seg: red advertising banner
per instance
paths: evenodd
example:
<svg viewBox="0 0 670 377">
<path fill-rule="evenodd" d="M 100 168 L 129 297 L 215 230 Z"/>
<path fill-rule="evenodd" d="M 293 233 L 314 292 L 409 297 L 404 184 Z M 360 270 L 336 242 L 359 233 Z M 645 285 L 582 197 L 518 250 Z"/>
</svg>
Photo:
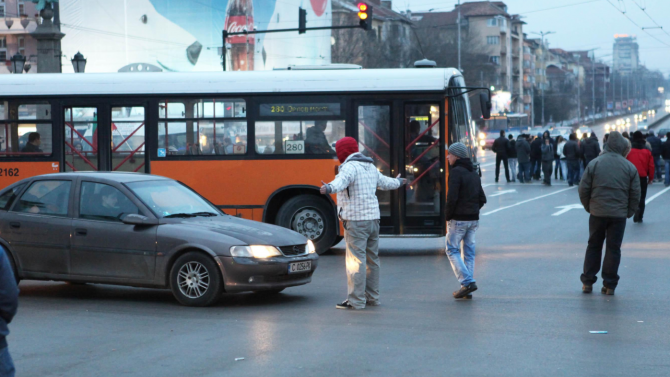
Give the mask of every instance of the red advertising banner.
<svg viewBox="0 0 670 377">
<path fill-rule="evenodd" d="M 244 30 L 250 31 L 254 29 L 253 22 L 253 17 L 245 16 L 229 16 L 226 20 L 225 27 L 228 33 L 236 33 L 246 31 Z M 241 35 L 237 35 L 228 37 L 226 42 L 232 44 L 244 44 L 248 43 L 253 45 L 255 40 L 254 36 Z"/>
</svg>

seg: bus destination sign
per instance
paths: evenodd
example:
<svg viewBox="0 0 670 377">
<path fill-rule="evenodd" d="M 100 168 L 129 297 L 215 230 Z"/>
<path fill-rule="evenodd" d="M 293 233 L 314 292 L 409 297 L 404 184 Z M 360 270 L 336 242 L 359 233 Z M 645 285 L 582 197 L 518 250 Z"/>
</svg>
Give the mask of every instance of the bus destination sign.
<svg viewBox="0 0 670 377">
<path fill-rule="evenodd" d="M 277 104 L 269 103 L 260 105 L 260 115 L 263 116 L 326 116 L 340 116 L 340 103 L 279 103 Z"/>
</svg>

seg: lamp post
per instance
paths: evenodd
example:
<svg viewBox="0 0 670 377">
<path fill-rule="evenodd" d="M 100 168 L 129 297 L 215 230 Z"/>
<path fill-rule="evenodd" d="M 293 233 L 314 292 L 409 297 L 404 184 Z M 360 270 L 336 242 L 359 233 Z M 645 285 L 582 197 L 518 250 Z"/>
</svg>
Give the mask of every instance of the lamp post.
<svg viewBox="0 0 670 377">
<path fill-rule="evenodd" d="M 84 73 L 87 60 L 85 58 L 80 52 L 77 52 L 71 60 L 74 70 L 75 73 Z"/>
<path fill-rule="evenodd" d="M 542 31 L 538 33 L 533 33 L 541 36 L 542 61 L 543 78 L 543 82 L 541 86 L 542 111 L 542 126 L 545 127 L 545 98 L 544 91 L 547 79 L 546 78 L 546 57 L 545 36 L 550 34 L 554 34 L 556 32 L 550 31 L 546 32 Z"/>
<path fill-rule="evenodd" d="M 10 60 L 12 65 L 13 71 L 13 73 L 18 74 L 24 73 L 23 72 L 26 61 L 26 57 L 17 52 Z"/>
</svg>

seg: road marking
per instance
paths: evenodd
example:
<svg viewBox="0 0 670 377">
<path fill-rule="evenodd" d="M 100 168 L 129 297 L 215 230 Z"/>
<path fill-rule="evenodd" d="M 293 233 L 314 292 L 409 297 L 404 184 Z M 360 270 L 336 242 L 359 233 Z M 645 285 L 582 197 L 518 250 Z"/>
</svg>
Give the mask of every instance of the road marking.
<svg viewBox="0 0 670 377">
<path fill-rule="evenodd" d="M 647 199 L 646 198 L 645 204 L 648 204 L 655 199 L 666 192 L 670 190 L 670 187 L 667 187 L 653 196 Z"/>
<path fill-rule="evenodd" d="M 483 167 L 492 166 L 496 164 L 495 162 L 491 162 L 493 163 L 489 163 L 480 165 L 480 167 Z"/>
<path fill-rule="evenodd" d="M 507 190 L 495 193 L 496 194 L 488 195 L 488 197 L 494 197 L 506 194 L 518 192 L 517 191 L 513 189 L 511 190 Z"/>
<path fill-rule="evenodd" d="M 573 205 L 569 205 L 556 207 L 562 209 L 562 210 L 551 215 L 553 216 L 559 216 L 573 209 L 576 209 L 583 208 L 582 204 L 571 204 Z"/>
<path fill-rule="evenodd" d="M 486 184 L 482 185 L 482 188 L 488 187 L 490 186 L 497 185 L 494 183 L 488 183 L 490 184 Z"/>
<path fill-rule="evenodd" d="M 544 195 L 530 199 L 508 206 L 497 209 L 483 214 L 483 216 L 485 216 L 510 208 L 517 206 L 540 199 L 553 195 L 569 190 L 574 189 L 577 187 L 575 186 L 564 189 L 560 190 L 559 190 L 549 194 Z"/>
</svg>

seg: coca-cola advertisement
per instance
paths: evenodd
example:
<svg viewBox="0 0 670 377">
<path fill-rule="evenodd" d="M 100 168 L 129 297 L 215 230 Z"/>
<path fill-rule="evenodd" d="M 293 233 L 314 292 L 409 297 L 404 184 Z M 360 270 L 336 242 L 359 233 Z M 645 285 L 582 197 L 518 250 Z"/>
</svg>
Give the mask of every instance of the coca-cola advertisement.
<svg viewBox="0 0 670 377">
<path fill-rule="evenodd" d="M 202 71 L 221 71 L 225 60 L 227 70 L 269 70 L 295 65 L 327 64 L 331 62 L 331 30 L 311 31 L 303 35 L 296 32 L 240 35 L 228 37 L 225 47 L 222 40 L 222 31 L 237 32 L 294 28 L 298 28 L 298 8 L 307 9 L 307 27 L 332 26 L 331 0 L 209 0 L 187 1 L 161 0 L 107 0 L 103 2 L 84 0 L 60 0 L 61 29 L 66 35 L 62 42 L 64 72 L 72 72 L 70 60 L 80 50 L 87 58 L 86 72 L 108 72 L 145 70 L 171 72 Z"/>
</svg>

